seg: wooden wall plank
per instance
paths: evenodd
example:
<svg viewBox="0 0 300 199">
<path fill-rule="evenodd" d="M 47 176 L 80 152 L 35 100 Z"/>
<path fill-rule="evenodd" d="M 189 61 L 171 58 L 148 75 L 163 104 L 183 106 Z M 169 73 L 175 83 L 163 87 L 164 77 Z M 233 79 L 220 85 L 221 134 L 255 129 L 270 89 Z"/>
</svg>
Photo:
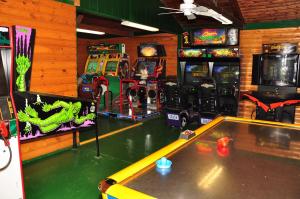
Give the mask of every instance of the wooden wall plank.
<svg viewBox="0 0 300 199">
<path fill-rule="evenodd" d="M 10 0 L 0 1 L 0 24 L 10 26 L 15 25 L 28 26 L 36 29 L 36 36 L 34 54 L 33 58 L 31 88 L 32 91 L 62 95 L 73 96 L 77 96 L 76 59 L 76 8 L 66 4 L 51 0 L 35 1 L 37 0 L 22 0 L 18 1 Z M 60 88 L 62 82 L 66 84 L 73 84 L 74 86 Z M 69 71 L 66 73 L 62 72 L 63 71 Z M 58 89 L 52 89 L 56 87 Z"/>
</svg>

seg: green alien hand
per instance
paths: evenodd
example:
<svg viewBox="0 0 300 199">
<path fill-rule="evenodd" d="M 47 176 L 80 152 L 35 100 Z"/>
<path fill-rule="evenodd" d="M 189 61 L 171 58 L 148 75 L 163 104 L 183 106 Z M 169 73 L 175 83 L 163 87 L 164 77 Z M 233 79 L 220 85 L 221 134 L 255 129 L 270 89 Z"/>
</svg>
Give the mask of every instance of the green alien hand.
<svg viewBox="0 0 300 199">
<path fill-rule="evenodd" d="M 29 107 L 28 105 L 25 109 L 25 113 L 30 116 L 36 118 L 38 118 L 38 112 L 29 105 Z"/>
<path fill-rule="evenodd" d="M 49 104 L 45 103 L 42 108 L 43 111 L 45 112 L 49 112 L 50 111 L 52 106 Z"/>
<path fill-rule="evenodd" d="M 26 86 L 25 75 L 29 68 L 30 68 L 31 64 L 29 58 L 23 55 L 18 55 L 16 59 L 16 61 L 17 65 L 16 70 L 18 74 L 18 76 L 16 80 L 16 84 L 18 88 L 18 91 L 25 92 L 26 90 Z"/>
<path fill-rule="evenodd" d="M 27 57 L 23 55 L 18 55 L 16 59 L 17 66 L 16 71 L 17 69 L 18 74 L 23 75 L 25 75 L 28 70 L 30 67 L 31 63 L 28 57 Z"/>
<path fill-rule="evenodd" d="M 19 121 L 24 122 L 25 122 L 29 121 L 30 117 L 25 113 L 23 111 L 19 111 L 18 113 L 18 117 Z"/>
<path fill-rule="evenodd" d="M 91 114 L 86 115 L 86 118 L 90 120 L 93 120 L 95 118 L 95 114 L 93 113 L 89 113 Z"/>
</svg>

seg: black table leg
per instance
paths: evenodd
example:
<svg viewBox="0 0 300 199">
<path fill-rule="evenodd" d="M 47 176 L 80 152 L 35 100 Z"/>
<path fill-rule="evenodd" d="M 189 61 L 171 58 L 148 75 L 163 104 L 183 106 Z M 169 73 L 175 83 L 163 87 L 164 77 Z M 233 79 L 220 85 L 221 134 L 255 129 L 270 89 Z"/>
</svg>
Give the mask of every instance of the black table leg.
<svg viewBox="0 0 300 199">
<path fill-rule="evenodd" d="M 77 130 L 76 129 L 72 131 L 73 135 L 73 149 L 76 149 L 77 147 L 77 139 L 75 138 L 77 138 L 76 134 Z"/>
</svg>

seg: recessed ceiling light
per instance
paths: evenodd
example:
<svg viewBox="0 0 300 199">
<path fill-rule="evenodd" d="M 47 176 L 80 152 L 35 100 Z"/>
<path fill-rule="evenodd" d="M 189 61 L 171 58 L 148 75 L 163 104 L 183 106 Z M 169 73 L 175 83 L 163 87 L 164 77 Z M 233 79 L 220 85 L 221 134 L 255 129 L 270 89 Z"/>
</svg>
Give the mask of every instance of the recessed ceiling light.
<svg viewBox="0 0 300 199">
<path fill-rule="evenodd" d="M 97 31 L 85 29 L 77 28 L 76 31 L 78 32 L 92 34 L 100 35 L 104 35 L 106 33 L 104 32 Z"/>
<path fill-rule="evenodd" d="M 122 20 L 121 25 L 123 25 L 131 27 L 140 29 L 149 31 L 154 32 L 160 31 L 158 30 L 160 29 L 153 27 L 141 24 L 128 21 L 123 21 Z"/>
</svg>

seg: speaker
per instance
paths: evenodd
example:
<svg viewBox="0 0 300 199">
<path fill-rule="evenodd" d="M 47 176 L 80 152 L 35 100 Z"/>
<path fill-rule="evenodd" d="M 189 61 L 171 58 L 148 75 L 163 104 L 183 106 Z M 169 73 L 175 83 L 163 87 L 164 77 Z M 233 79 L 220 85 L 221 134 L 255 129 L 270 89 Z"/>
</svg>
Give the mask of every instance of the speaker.
<svg viewBox="0 0 300 199">
<path fill-rule="evenodd" d="M 260 76 L 261 72 L 262 56 L 258 54 L 254 54 L 253 56 L 252 67 L 252 85 L 260 85 L 261 83 L 261 78 Z"/>
</svg>

